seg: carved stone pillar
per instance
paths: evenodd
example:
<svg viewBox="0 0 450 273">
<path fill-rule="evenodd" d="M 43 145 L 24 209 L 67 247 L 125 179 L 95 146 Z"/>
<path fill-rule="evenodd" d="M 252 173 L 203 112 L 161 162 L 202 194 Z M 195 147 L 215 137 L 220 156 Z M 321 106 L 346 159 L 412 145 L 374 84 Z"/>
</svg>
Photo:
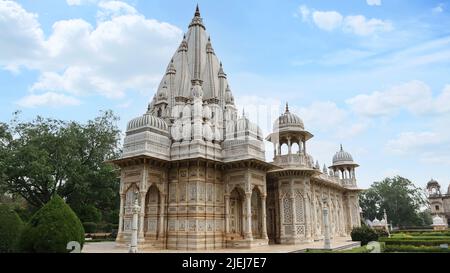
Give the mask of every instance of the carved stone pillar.
<svg viewBox="0 0 450 273">
<path fill-rule="evenodd" d="M 228 234 L 229 232 L 229 216 L 230 196 L 231 195 L 227 194 L 225 196 L 225 234 Z"/>
<path fill-rule="evenodd" d="M 329 216 L 329 212 L 327 202 L 329 201 L 325 200 L 323 202 L 323 212 L 324 230 L 324 248 L 327 249 L 331 249 L 330 231 Z"/>
<path fill-rule="evenodd" d="M 289 183 L 290 187 L 290 191 L 291 207 L 292 218 L 293 232 L 293 236 L 297 235 L 295 233 L 295 226 L 297 222 L 296 215 L 296 207 L 294 189 L 294 181 L 291 179 Z"/>
<path fill-rule="evenodd" d="M 145 204 L 146 192 L 141 191 L 140 194 L 140 203 L 139 220 L 139 224 L 138 235 L 139 239 L 143 239 L 144 237 L 144 224 L 145 208 Z"/>
<path fill-rule="evenodd" d="M 284 237 L 285 235 L 285 231 L 283 223 L 284 223 L 284 218 L 283 199 L 283 192 L 281 186 L 281 182 L 278 181 L 278 203 L 280 218 L 279 216 L 279 221 L 280 237 Z"/>
<path fill-rule="evenodd" d="M 266 214 L 266 195 L 262 195 L 261 197 L 261 201 L 262 219 L 262 238 L 264 239 L 268 239 L 267 231 Z"/>
<path fill-rule="evenodd" d="M 158 234 L 158 239 L 162 239 L 163 238 L 165 234 L 164 225 L 165 204 L 166 200 L 166 194 L 165 194 L 161 192 L 160 204 L 159 223 Z"/>
<path fill-rule="evenodd" d="M 311 230 L 312 228 L 313 221 L 312 221 L 310 213 L 311 212 L 310 197 L 309 199 L 310 194 L 309 193 L 305 193 L 305 226 L 306 230 L 305 235 L 306 233 L 306 238 L 311 238 L 312 234 Z"/>
<path fill-rule="evenodd" d="M 246 220 L 247 218 L 246 225 L 247 226 L 246 229 L 245 238 L 248 239 L 252 240 L 252 232 L 251 207 L 251 198 L 252 194 L 251 192 L 247 192 L 245 195 L 246 201 Z"/>
<path fill-rule="evenodd" d="M 288 153 L 290 156 L 291 152 L 291 138 L 289 137 L 287 137 L 288 143 L 287 142 L 288 146 Z"/>
<path fill-rule="evenodd" d="M 123 231 L 123 224 L 124 208 L 125 198 L 125 194 L 121 193 L 120 196 L 120 203 L 119 218 L 118 235 L 122 233 Z"/>
</svg>

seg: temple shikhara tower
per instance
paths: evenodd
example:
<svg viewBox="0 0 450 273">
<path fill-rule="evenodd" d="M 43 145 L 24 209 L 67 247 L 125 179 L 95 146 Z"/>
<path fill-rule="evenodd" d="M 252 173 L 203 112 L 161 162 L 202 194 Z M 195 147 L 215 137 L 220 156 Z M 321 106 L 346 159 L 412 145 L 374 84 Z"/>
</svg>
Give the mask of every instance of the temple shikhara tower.
<svg viewBox="0 0 450 273">
<path fill-rule="evenodd" d="M 355 170 L 358 165 L 353 161 L 352 156 L 341 148 L 334 156 L 330 167 L 320 167 L 307 152 L 308 142 L 313 136 L 305 127 L 302 120 L 286 106 L 284 113 L 275 120 L 272 133 L 265 138 L 260 128 L 244 115 L 238 114 L 232 92 L 222 65 L 215 53 L 209 36 L 197 7 L 187 32 L 169 63 L 157 91 L 144 114 L 130 121 L 127 125 L 122 157 L 113 161 L 121 170 L 120 197 L 120 218 L 117 242 L 120 246 L 128 244 L 131 232 L 132 209 L 137 199 L 140 206 L 138 226 L 138 243 L 141 248 L 200 250 L 224 248 L 245 248 L 272 243 L 281 244 L 298 244 L 324 239 L 323 209 L 326 205 L 329 212 L 328 219 L 331 237 L 348 236 L 352 228 L 360 225 L 359 206 Z M 273 163 L 265 162 L 264 140 L 272 142 L 274 149 Z M 288 145 L 287 153 L 281 151 L 282 145 Z"/>
</svg>

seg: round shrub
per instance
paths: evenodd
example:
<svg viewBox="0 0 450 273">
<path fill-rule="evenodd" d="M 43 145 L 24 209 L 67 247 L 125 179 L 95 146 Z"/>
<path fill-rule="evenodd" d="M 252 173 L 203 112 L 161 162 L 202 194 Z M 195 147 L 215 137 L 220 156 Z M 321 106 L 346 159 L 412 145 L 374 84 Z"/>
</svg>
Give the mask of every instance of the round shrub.
<svg viewBox="0 0 450 273">
<path fill-rule="evenodd" d="M 369 227 L 365 226 L 360 226 L 362 227 L 356 227 L 352 229 L 351 234 L 352 241 L 360 241 L 362 246 L 363 245 L 367 245 L 369 242 L 378 240 L 378 235 L 375 230 Z"/>
<path fill-rule="evenodd" d="M 56 253 L 65 253 L 71 251 L 66 249 L 68 242 L 73 241 L 79 242 L 81 247 L 84 245 L 84 229 L 78 217 L 60 196 L 54 196 L 50 201 L 35 213 L 27 224 L 22 233 L 20 240 L 20 247 L 21 251 L 35 253 L 33 252 Z"/>
<path fill-rule="evenodd" d="M 376 229 L 375 231 L 380 239 L 380 237 L 388 237 L 389 235 L 389 233 L 384 229 Z"/>
<path fill-rule="evenodd" d="M 96 233 L 97 231 L 97 224 L 93 222 L 86 222 L 84 223 L 83 224 L 83 228 L 84 226 L 85 233 Z"/>
<path fill-rule="evenodd" d="M 17 243 L 20 237 L 21 232 L 23 228 L 23 222 L 14 210 L 5 205 L 0 205 L 0 253 L 11 252 L 17 252 Z"/>
</svg>

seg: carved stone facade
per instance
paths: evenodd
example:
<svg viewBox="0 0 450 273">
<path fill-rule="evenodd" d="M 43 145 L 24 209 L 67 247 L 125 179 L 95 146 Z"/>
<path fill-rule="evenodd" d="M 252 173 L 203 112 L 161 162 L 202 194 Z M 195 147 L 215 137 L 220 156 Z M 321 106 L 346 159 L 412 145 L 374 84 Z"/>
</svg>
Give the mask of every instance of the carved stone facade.
<svg viewBox="0 0 450 273">
<path fill-rule="evenodd" d="M 433 217 L 438 216 L 443 220 L 443 222 L 450 226 L 450 185 L 449 185 L 446 193 L 445 190 L 441 193 L 441 186 L 437 181 L 432 179 L 427 184 L 428 195 L 428 199 L 430 206 L 431 210 L 431 214 Z"/>
<path fill-rule="evenodd" d="M 351 228 L 360 224 L 356 180 L 354 171 L 357 166 L 349 154 L 341 150 L 334 156 L 332 167 L 321 170 L 306 151 L 307 141 L 314 136 L 304 129 L 303 121 L 287 109 L 275 122 L 272 134 L 266 138 L 274 144 L 274 160 L 271 164 L 265 161 L 264 142 L 261 129 L 244 115 L 238 118 L 234 99 L 221 63 L 217 58 L 197 7 L 195 15 L 184 38 L 169 64 L 157 92 L 144 115 L 128 122 L 122 157 L 112 162 L 121 168 L 119 233 L 116 241 L 120 245 L 125 245 L 129 242 L 131 231 L 132 207 L 137 198 L 141 209 L 138 224 L 138 240 L 140 247 L 165 249 L 198 250 L 229 248 L 248 248 L 269 243 L 294 244 L 323 239 L 324 230 L 322 212 L 326 197 L 332 236 L 348 236 Z M 282 144 L 288 144 L 288 154 L 281 154 Z M 295 142 L 300 148 L 297 153 L 291 149 Z"/>
</svg>

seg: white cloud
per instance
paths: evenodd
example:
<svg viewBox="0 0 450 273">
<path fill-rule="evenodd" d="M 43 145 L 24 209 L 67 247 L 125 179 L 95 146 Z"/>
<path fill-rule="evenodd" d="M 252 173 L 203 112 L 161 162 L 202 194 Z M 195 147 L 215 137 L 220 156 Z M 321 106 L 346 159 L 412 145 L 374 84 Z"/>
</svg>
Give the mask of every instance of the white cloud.
<svg viewBox="0 0 450 273">
<path fill-rule="evenodd" d="M 37 14 L 26 12 L 18 3 L 11 1 L 0 1 L 0 67 L 12 71 L 18 71 L 21 66 L 31 67 L 35 66 L 36 59 L 44 52 L 44 35 L 39 23 Z"/>
<path fill-rule="evenodd" d="M 404 132 L 399 134 L 396 138 L 389 140 L 385 146 L 385 150 L 389 153 L 398 156 L 405 156 L 421 162 L 433 164 L 443 164 L 450 165 L 450 156 L 448 152 L 450 149 L 450 132 L 445 128 L 437 128 L 437 131 L 413 132 Z"/>
<path fill-rule="evenodd" d="M 373 18 L 369 19 L 362 15 L 351 15 L 345 16 L 336 11 L 321 11 L 310 9 L 307 6 L 303 5 L 298 8 L 297 14 L 301 16 L 303 22 L 309 22 L 312 20 L 318 28 L 328 31 L 332 31 L 338 29 L 342 30 L 343 32 L 355 34 L 361 36 L 366 36 L 375 34 L 381 32 L 387 32 L 393 30 L 393 26 L 390 21 Z"/>
<path fill-rule="evenodd" d="M 393 86 L 384 91 L 376 91 L 370 94 L 361 94 L 349 99 L 346 101 L 356 113 L 366 116 L 383 116 L 392 114 L 402 109 L 405 109 L 415 114 L 438 113 L 442 113 L 450 111 L 450 88 L 448 84 L 437 98 L 433 98 L 431 88 L 423 82 L 419 81 L 411 81 L 399 85 Z"/>
<path fill-rule="evenodd" d="M 82 19 L 63 20 L 54 22 L 51 33 L 46 40 L 35 15 L 26 11 L 18 3 L 7 1 L 0 1 L 0 34 L 0 67 L 11 70 L 19 71 L 22 66 L 40 71 L 39 79 L 32 85 L 31 92 L 63 92 L 78 96 L 82 95 L 97 94 L 111 98 L 121 98 L 128 90 L 146 92 L 157 87 L 167 61 L 175 50 L 182 36 L 182 31 L 177 27 L 170 24 L 152 19 L 147 19 L 128 4 L 117 1 L 103 1 L 99 3 L 100 19 L 95 26 Z"/>
<path fill-rule="evenodd" d="M 310 16 L 311 12 L 309 8 L 307 6 L 303 5 L 302 4 L 299 8 L 299 12 L 301 16 L 303 22 L 305 22 L 309 21 Z"/>
<path fill-rule="evenodd" d="M 310 105 L 306 107 L 302 107 L 298 109 L 298 112 L 295 108 L 291 110 L 297 114 L 303 119 L 306 128 L 310 128 L 313 130 L 329 131 L 332 129 L 336 129 L 336 124 L 340 123 L 344 120 L 347 115 L 346 111 L 339 108 L 334 102 L 328 101 L 322 101 L 320 102 L 314 102 Z"/>
<path fill-rule="evenodd" d="M 439 135 L 434 132 L 403 132 L 397 136 L 397 138 L 388 141 L 386 145 L 386 149 L 390 152 L 397 154 L 413 153 L 422 148 L 428 147 L 430 145 L 440 144 L 442 140 Z"/>
<path fill-rule="evenodd" d="M 442 13 L 444 10 L 444 5 L 443 3 L 439 3 L 437 6 L 432 9 L 432 12 L 435 13 Z"/>
<path fill-rule="evenodd" d="M 371 35 L 375 33 L 391 31 L 393 28 L 391 22 L 378 19 L 367 19 L 362 15 L 357 15 L 355 16 L 346 16 L 344 20 L 343 26 L 343 30 L 347 32 L 353 33 L 357 35 L 364 36 Z"/>
<path fill-rule="evenodd" d="M 97 18 L 102 21 L 104 20 L 108 20 L 109 18 L 114 17 L 125 15 L 134 15 L 138 14 L 137 10 L 133 7 L 126 3 L 119 1 L 101 1 L 98 5 L 100 9 L 97 14 Z"/>
<path fill-rule="evenodd" d="M 97 0 L 66 0 L 66 3 L 70 6 L 78 6 L 88 4 L 92 4 L 97 2 Z"/>
<path fill-rule="evenodd" d="M 320 28 L 327 31 L 331 31 L 341 26 L 343 20 L 343 16 L 339 13 L 335 11 L 315 11 L 312 13 L 312 17 L 315 24 Z"/>
<path fill-rule="evenodd" d="M 382 0 L 366 0 L 366 3 L 371 6 L 380 6 L 382 4 L 381 1 Z"/>
<path fill-rule="evenodd" d="M 46 93 L 38 95 L 32 94 L 20 99 L 17 103 L 19 106 L 27 108 L 40 107 L 44 106 L 51 107 L 57 107 L 70 106 L 79 105 L 81 102 L 76 98 L 57 93 L 50 92 L 46 92 Z"/>
</svg>

